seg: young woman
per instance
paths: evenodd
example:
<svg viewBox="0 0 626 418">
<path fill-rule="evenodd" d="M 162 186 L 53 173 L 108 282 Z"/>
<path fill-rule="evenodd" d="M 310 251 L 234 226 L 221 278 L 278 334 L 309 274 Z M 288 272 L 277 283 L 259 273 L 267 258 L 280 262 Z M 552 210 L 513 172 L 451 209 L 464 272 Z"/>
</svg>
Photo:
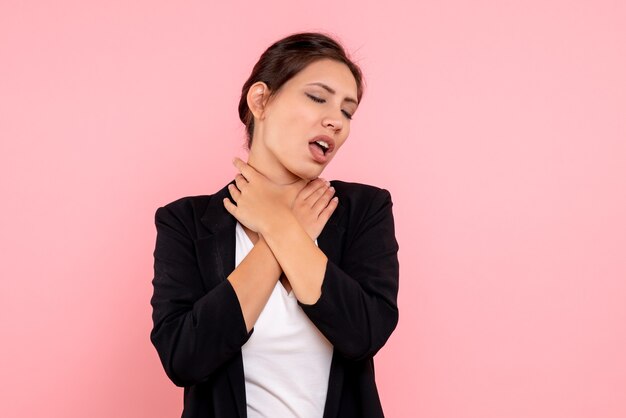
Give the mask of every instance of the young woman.
<svg viewBox="0 0 626 418">
<path fill-rule="evenodd" d="M 367 185 L 337 181 L 328 182 L 319 177 L 349 136 L 351 120 L 362 97 L 362 77 L 359 69 L 335 40 L 320 33 L 299 33 L 277 41 L 264 52 L 242 90 L 238 113 L 248 132 L 249 161 L 233 160 L 238 173 L 232 182 L 213 195 L 181 198 L 156 210 L 155 220 L 157 229 L 152 300 L 154 326 L 150 336 L 169 378 L 184 389 L 184 417 L 383 417 L 383 413 L 375 383 L 373 357 L 389 338 L 397 323 L 398 259 L 390 194 L 387 190 Z"/>
</svg>

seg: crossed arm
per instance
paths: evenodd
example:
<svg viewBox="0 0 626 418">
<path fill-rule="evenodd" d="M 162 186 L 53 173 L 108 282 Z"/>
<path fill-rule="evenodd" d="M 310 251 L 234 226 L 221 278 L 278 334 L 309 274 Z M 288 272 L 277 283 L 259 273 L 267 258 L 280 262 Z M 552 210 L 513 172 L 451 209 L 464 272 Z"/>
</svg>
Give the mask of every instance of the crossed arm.
<svg viewBox="0 0 626 418">
<path fill-rule="evenodd" d="M 251 251 L 228 278 L 236 293 L 239 300 L 248 332 L 252 329 L 280 276 L 284 272 L 298 301 L 305 304 L 313 304 L 319 299 L 327 258 L 314 242 L 337 206 L 337 199 L 331 199 L 335 190 L 325 180 L 317 179 L 309 183 L 296 184 L 291 187 L 299 190 L 294 201 L 290 202 L 290 193 L 273 184 L 253 168 L 237 158 L 234 163 L 240 172 L 235 179 L 236 185 L 229 185 L 229 191 L 236 205 L 232 204 L 228 199 L 224 199 L 224 206 L 240 223 L 259 234 L 259 239 Z"/>
<path fill-rule="evenodd" d="M 231 190 L 237 210 L 224 201 L 225 207 L 244 225 L 259 232 L 260 237 L 253 249 L 225 281 L 208 290 L 203 287 L 193 242 L 185 226 L 187 216 L 162 207 L 156 212 L 157 244 L 155 251 L 154 293 L 152 298 L 154 327 L 150 335 L 168 375 L 176 385 L 185 386 L 206 381 L 215 370 L 239 352 L 282 271 L 287 275 L 303 310 L 339 353 L 349 360 L 358 361 L 372 357 L 384 344 L 397 324 L 398 314 L 396 299 L 398 287 L 397 243 L 395 239 L 390 194 L 382 189 L 354 189 L 360 195 L 349 199 L 357 210 L 351 213 L 342 252 L 341 266 L 329 260 L 313 242 L 332 213 L 332 207 L 322 216 L 319 207 L 329 208 L 331 193 L 321 180 L 309 183 L 309 190 L 299 195 L 293 203 L 291 216 L 275 206 L 260 204 L 253 209 L 267 217 L 265 222 L 248 216 L 259 188 L 255 187 L 255 180 L 247 173 L 253 180 L 241 185 L 244 178 L 236 178 L 237 190 Z M 273 190 L 265 190 L 265 194 L 278 199 Z M 310 210 L 320 201 L 316 210 Z"/>
</svg>

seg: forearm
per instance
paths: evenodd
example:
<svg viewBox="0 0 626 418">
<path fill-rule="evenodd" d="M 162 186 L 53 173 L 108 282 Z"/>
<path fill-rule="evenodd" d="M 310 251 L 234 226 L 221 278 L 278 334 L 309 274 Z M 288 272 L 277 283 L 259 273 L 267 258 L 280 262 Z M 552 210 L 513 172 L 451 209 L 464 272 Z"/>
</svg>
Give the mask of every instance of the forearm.
<svg viewBox="0 0 626 418">
<path fill-rule="evenodd" d="M 367 273 L 368 269 L 373 272 L 371 265 L 362 270 L 349 268 L 350 274 L 329 260 L 327 264 L 322 295 L 314 305 L 301 305 L 302 309 L 316 326 L 345 358 L 357 361 L 374 355 L 385 343 L 396 326 L 398 319 L 398 311 L 396 302 L 397 286 L 397 268 L 389 263 L 373 276 Z"/>
<path fill-rule="evenodd" d="M 339 352 L 349 359 L 358 360 L 373 356 L 385 343 L 396 326 L 398 319 L 397 297 L 399 276 L 398 245 L 396 240 L 390 193 L 385 190 L 380 190 L 370 196 L 363 197 L 363 201 L 370 202 L 364 215 L 358 217 L 358 228 L 350 234 L 350 238 L 346 235 L 340 260 L 327 262 L 321 297 L 315 305 L 302 305 L 302 309 Z"/>
<path fill-rule="evenodd" d="M 272 253 L 265 240 L 261 236 L 254 247 L 231 274 L 227 278 L 234 289 L 239 301 L 248 332 L 252 329 L 271 294 L 274 287 L 282 272 L 281 267 Z"/>
<path fill-rule="evenodd" d="M 275 259 L 287 278 L 298 301 L 305 304 L 313 304 L 319 299 L 327 261 L 327 257 L 316 245 L 291 212 L 284 212 L 268 223 L 262 233 Z"/>
</svg>

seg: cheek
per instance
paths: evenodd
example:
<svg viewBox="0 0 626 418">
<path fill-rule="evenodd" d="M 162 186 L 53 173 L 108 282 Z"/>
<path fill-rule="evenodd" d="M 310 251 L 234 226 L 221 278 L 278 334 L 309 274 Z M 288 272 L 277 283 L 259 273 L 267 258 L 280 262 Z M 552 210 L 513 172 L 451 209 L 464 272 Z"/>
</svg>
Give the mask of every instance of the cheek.
<svg viewBox="0 0 626 418">
<path fill-rule="evenodd" d="M 291 127 L 300 128 L 308 128 L 316 119 L 315 113 L 310 111 L 305 108 L 293 108 L 289 113 L 287 122 Z"/>
<path fill-rule="evenodd" d="M 304 112 L 296 106 L 290 106 L 288 102 L 283 103 L 281 103 L 281 107 L 276 109 L 276 110 L 272 115 L 271 123 L 274 131 L 283 131 L 290 130 L 301 125 L 304 117 Z"/>
<path fill-rule="evenodd" d="M 313 121 L 309 112 L 297 111 L 294 110 L 284 115 L 284 117 L 276 127 L 277 132 L 285 141 L 289 141 L 290 144 L 297 144 L 311 137 L 315 134 Z"/>
<path fill-rule="evenodd" d="M 289 149 L 297 148 L 302 141 L 317 133 L 316 128 L 317 126 L 318 116 L 313 110 L 301 103 L 285 103 L 275 108 L 267 120 L 267 126 L 268 142 L 270 146 L 277 147 L 285 151 Z"/>
<path fill-rule="evenodd" d="M 349 127 L 348 127 L 342 140 L 337 142 L 336 145 L 335 153 L 339 151 L 344 144 L 345 144 L 348 139 L 349 135 Z"/>
<path fill-rule="evenodd" d="M 343 138 L 341 142 L 342 145 L 348 140 L 350 132 L 350 125 L 349 123 L 345 125 L 344 126 L 344 133 Z"/>
</svg>

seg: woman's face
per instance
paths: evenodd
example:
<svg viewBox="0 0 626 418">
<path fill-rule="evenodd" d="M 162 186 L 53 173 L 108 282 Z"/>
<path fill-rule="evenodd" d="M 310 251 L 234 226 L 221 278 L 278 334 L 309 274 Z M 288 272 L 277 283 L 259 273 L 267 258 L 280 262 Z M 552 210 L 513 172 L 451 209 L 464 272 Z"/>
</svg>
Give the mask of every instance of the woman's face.
<svg viewBox="0 0 626 418">
<path fill-rule="evenodd" d="M 333 158 L 348 137 L 350 129 L 350 119 L 357 109 L 357 86 L 353 75 L 345 64 L 329 59 L 321 59 L 310 64 L 284 84 L 265 106 L 262 117 L 255 121 L 255 134 L 251 148 L 251 158 L 263 161 L 264 168 L 272 172 L 273 176 L 282 180 L 294 180 L 300 177 L 309 180 L 318 177 Z"/>
</svg>

